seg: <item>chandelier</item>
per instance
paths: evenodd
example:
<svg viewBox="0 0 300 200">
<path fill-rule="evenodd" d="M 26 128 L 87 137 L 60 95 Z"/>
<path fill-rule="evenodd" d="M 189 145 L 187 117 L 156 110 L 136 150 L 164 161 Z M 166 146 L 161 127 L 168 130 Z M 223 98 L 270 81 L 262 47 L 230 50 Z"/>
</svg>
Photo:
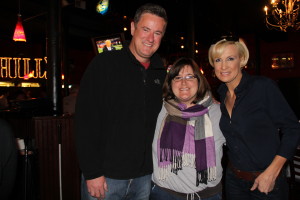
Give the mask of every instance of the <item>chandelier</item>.
<svg viewBox="0 0 300 200">
<path fill-rule="evenodd" d="M 292 30 L 296 31 L 300 29 L 300 22 L 298 18 L 299 11 L 300 7 L 300 0 L 271 0 L 269 7 L 265 5 L 264 10 L 266 15 L 265 19 L 266 23 L 266 26 L 270 29 L 276 29 L 285 32 Z"/>
</svg>

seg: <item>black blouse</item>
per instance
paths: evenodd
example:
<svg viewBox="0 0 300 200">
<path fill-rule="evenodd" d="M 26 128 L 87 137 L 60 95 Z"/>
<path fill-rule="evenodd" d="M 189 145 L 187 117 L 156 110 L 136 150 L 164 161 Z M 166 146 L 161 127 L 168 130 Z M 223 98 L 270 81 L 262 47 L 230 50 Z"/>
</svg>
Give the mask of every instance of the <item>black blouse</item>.
<svg viewBox="0 0 300 200">
<path fill-rule="evenodd" d="M 266 169 L 277 154 L 288 159 L 293 155 L 300 138 L 300 125 L 298 120 L 277 86 L 273 80 L 264 77 L 256 76 L 251 76 L 244 72 L 240 83 L 235 89 L 236 98 L 231 117 L 229 115 L 225 106 L 224 102 L 228 88 L 223 83 L 218 90 L 220 95 L 222 116 L 220 122 L 220 127 L 226 139 L 226 144 L 229 150 L 228 153 L 229 159 L 235 167 L 241 170 L 250 171 L 257 171 Z"/>
</svg>

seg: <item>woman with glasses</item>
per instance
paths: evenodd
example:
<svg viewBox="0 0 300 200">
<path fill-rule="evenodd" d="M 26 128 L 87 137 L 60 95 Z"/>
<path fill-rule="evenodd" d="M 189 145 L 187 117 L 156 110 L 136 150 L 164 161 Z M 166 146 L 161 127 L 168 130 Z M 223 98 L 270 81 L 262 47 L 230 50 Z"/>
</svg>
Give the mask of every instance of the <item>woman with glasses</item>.
<svg viewBox="0 0 300 200">
<path fill-rule="evenodd" d="M 251 76 L 241 69 L 247 64 L 249 56 L 249 52 L 244 42 L 241 40 L 222 39 L 210 47 L 209 52 L 209 62 L 214 68 L 216 77 L 223 83 L 218 90 L 220 97 L 222 116 L 220 122 L 220 127 L 226 139 L 226 144 L 228 148 L 228 153 L 229 163 L 226 172 L 225 184 L 226 192 L 226 199 L 231 200 L 254 200 L 258 199 L 271 200 L 284 200 L 288 199 L 288 187 L 284 175 L 283 167 L 287 159 L 291 158 L 295 150 L 299 140 L 300 134 L 299 122 L 278 88 L 273 81 L 265 77 Z"/>
<path fill-rule="evenodd" d="M 158 117 L 154 139 L 152 147 L 154 170 L 152 178 L 154 184 L 151 194 L 151 200 L 171 200 L 192 199 L 217 200 L 222 199 L 222 187 L 221 183 L 222 173 L 221 161 L 222 153 L 222 146 L 225 140 L 219 128 L 219 124 L 220 114 L 219 105 L 214 103 L 212 97 L 209 84 L 203 75 L 201 74 L 198 66 L 193 59 L 185 58 L 181 58 L 174 63 L 166 77 L 163 88 L 164 105 Z"/>
</svg>

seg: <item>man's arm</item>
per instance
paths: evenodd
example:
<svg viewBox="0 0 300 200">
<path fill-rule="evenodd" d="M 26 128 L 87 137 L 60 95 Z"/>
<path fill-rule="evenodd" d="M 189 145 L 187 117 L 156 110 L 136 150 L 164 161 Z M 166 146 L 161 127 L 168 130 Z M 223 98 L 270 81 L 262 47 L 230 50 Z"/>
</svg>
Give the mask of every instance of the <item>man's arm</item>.
<svg viewBox="0 0 300 200">
<path fill-rule="evenodd" d="M 106 118 L 105 111 L 107 106 L 105 106 L 104 100 L 105 96 L 101 95 L 105 90 L 105 80 L 98 77 L 97 68 L 104 68 L 104 66 L 99 66 L 99 58 L 98 61 L 94 59 L 89 66 L 84 75 L 81 81 L 78 95 L 76 103 L 75 117 L 75 121 L 76 147 L 80 167 L 83 173 L 86 180 L 94 179 L 104 175 L 103 164 L 103 156 L 105 155 L 106 139 L 105 131 Z"/>
</svg>

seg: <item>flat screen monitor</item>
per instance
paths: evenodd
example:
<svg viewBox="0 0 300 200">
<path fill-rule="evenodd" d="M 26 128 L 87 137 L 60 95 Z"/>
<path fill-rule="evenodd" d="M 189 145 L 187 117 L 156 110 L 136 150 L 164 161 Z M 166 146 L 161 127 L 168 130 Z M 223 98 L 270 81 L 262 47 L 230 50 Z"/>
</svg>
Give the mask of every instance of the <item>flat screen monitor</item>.
<svg viewBox="0 0 300 200">
<path fill-rule="evenodd" d="M 92 38 L 93 46 L 94 46 L 94 50 L 96 54 L 103 53 L 101 52 L 108 51 L 119 50 L 123 48 L 124 42 L 124 34 L 122 33 L 117 33 L 119 34 L 115 34 L 104 36 L 100 36 Z"/>
</svg>

